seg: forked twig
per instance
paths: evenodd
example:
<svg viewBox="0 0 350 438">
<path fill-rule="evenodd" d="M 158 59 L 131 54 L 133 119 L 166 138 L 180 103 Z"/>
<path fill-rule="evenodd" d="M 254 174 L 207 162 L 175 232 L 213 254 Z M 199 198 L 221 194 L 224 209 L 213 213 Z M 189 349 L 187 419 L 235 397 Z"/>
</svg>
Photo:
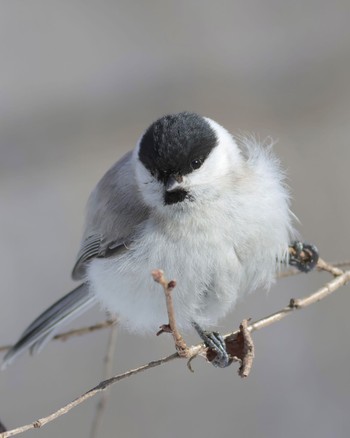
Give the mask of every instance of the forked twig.
<svg viewBox="0 0 350 438">
<path fill-rule="evenodd" d="M 172 280 L 168 282 L 165 278 L 164 273 L 162 270 L 159 269 L 152 271 L 152 276 L 155 282 L 159 283 L 163 288 L 166 300 L 166 306 L 168 315 L 169 323 L 160 327 L 160 331 L 156 334 L 158 335 L 164 332 L 170 332 L 174 339 L 176 349 L 181 357 L 189 357 L 189 350 L 182 336 L 177 328 L 172 295 L 173 290 L 176 286 L 176 281 Z"/>
<path fill-rule="evenodd" d="M 72 337 L 77 336 L 88 334 L 99 330 L 108 328 L 114 324 L 114 320 L 106 320 L 106 321 L 89 326 L 70 330 L 66 332 L 61 333 L 54 336 L 53 340 L 57 340 L 66 341 Z M 335 268 L 350 267 L 350 261 L 344 261 L 332 263 L 327 263 L 320 259 L 317 266 L 317 271 L 326 271 L 331 273 L 330 269 L 324 269 L 323 262 L 327 265 Z M 295 269 L 290 269 L 279 274 L 278 277 L 280 279 L 302 274 L 299 270 Z M 6 351 L 12 347 L 12 345 L 4 345 L 0 347 L 0 352 Z"/>
<path fill-rule="evenodd" d="M 179 352 L 163 358 L 149 363 L 106 380 L 102 382 L 70 403 L 51 414 L 29 424 L 1 433 L 0 438 L 6 438 L 11 437 L 35 428 L 40 428 L 52 421 L 65 414 L 77 406 L 119 381 L 131 376 L 180 358 Z M 251 332 L 259 330 L 279 321 L 297 309 L 303 309 L 325 298 L 330 295 L 342 286 L 346 285 L 350 280 L 350 270 L 340 273 L 326 269 L 333 274 L 335 278 L 313 293 L 303 298 L 297 299 L 291 299 L 289 304 L 284 308 L 276 312 L 271 315 L 252 323 L 243 329 L 251 333 Z M 239 330 L 224 336 L 229 353 L 233 355 L 238 343 L 240 330 Z M 199 344 L 188 348 L 192 357 L 203 350 L 203 344 Z"/>
</svg>

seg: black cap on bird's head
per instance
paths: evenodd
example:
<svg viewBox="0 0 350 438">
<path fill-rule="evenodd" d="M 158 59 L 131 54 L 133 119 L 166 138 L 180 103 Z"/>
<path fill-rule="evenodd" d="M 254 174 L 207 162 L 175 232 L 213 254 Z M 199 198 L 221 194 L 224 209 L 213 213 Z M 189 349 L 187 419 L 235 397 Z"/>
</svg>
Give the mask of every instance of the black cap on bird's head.
<svg viewBox="0 0 350 438">
<path fill-rule="evenodd" d="M 152 175 L 165 184 L 168 182 L 169 176 L 176 179 L 188 174 L 200 167 L 211 151 L 217 145 L 218 140 L 215 132 L 205 118 L 195 113 L 187 112 L 182 112 L 177 114 L 167 115 L 154 122 L 147 130 L 141 139 L 139 147 L 139 159 Z"/>
</svg>

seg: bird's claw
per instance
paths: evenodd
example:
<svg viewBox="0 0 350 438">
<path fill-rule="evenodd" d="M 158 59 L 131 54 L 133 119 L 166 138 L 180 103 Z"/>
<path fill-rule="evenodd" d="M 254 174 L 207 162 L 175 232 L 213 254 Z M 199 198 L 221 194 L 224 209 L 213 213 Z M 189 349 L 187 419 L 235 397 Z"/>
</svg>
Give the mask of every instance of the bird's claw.
<svg viewBox="0 0 350 438">
<path fill-rule="evenodd" d="M 290 250 L 291 248 L 289 259 L 289 264 L 296 267 L 299 270 L 306 273 L 312 270 L 317 264 L 319 258 L 319 254 L 317 249 L 315 245 L 299 242 L 301 241 L 296 241 L 291 245 Z"/>
<path fill-rule="evenodd" d="M 226 349 L 225 339 L 217 332 L 212 332 L 204 331 L 197 323 L 193 323 L 193 325 L 199 335 L 205 344 L 207 348 L 211 350 L 216 354 L 214 358 L 211 362 L 215 367 L 224 368 L 230 366 L 233 360 L 228 353 Z"/>
</svg>

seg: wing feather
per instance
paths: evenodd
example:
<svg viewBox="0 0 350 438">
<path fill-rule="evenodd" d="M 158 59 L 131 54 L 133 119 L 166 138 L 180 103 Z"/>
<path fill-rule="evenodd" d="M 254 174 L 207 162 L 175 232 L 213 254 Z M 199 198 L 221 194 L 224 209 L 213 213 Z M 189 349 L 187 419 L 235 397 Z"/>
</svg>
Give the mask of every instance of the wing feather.
<svg viewBox="0 0 350 438">
<path fill-rule="evenodd" d="M 39 316 L 22 334 L 20 338 L 17 342 L 7 353 L 4 358 L 2 368 L 4 368 L 8 365 L 19 355 L 28 349 L 33 353 L 39 352 L 47 342 L 51 340 L 59 328 L 83 313 L 95 304 L 96 298 L 88 290 L 87 284 L 82 284 L 56 302 Z"/>
<path fill-rule="evenodd" d="M 132 157 L 132 152 L 129 152 L 110 168 L 94 189 L 89 198 L 87 208 L 85 228 L 81 245 L 72 274 L 73 280 L 84 280 L 86 276 L 86 269 L 91 260 L 98 257 L 111 257 L 126 249 L 133 240 L 134 233 L 139 224 L 148 218 L 148 208 L 142 200 L 135 178 Z"/>
</svg>

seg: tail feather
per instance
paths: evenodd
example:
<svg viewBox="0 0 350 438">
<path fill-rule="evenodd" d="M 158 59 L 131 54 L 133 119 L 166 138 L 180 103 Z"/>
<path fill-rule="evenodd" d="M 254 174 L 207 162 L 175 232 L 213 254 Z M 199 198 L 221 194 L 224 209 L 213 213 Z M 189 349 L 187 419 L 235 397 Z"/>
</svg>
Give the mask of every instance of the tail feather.
<svg viewBox="0 0 350 438">
<path fill-rule="evenodd" d="M 28 349 L 32 353 L 38 353 L 63 325 L 74 319 L 94 305 L 96 301 L 95 297 L 90 293 L 86 284 L 82 284 L 55 303 L 40 315 L 22 334 L 20 338 L 17 342 L 6 354 L 3 361 L 2 369 L 6 368 L 18 356 Z"/>
</svg>

